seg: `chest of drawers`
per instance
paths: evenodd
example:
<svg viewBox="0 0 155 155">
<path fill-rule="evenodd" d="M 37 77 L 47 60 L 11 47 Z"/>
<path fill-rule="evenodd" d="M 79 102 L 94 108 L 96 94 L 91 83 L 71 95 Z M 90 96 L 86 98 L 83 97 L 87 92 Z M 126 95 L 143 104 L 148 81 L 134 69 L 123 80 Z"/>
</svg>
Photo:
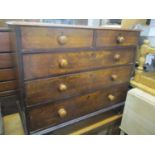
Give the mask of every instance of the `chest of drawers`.
<svg viewBox="0 0 155 155">
<path fill-rule="evenodd" d="M 16 92 L 17 86 L 15 72 L 13 58 L 13 50 L 11 49 L 10 34 L 10 30 L 7 28 L 0 28 L 0 101 L 2 104 L 2 111 L 4 115 L 7 114 L 9 114 L 16 111 L 17 109 L 15 104 L 16 100 Z"/>
<path fill-rule="evenodd" d="M 112 109 L 118 107 L 125 99 L 130 78 L 133 72 L 136 48 L 138 43 L 139 31 L 133 30 L 114 29 L 66 26 L 60 26 L 56 25 L 16 22 L 8 22 L 9 25 L 12 30 L 12 40 L 15 41 L 13 46 L 16 53 L 16 62 L 18 70 L 19 96 L 20 100 L 21 114 L 25 128 L 26 134 L 44 134 L 50 132 L 95 115 L 98 113 L 104 113 L 105 109 Z"/>
</svg>

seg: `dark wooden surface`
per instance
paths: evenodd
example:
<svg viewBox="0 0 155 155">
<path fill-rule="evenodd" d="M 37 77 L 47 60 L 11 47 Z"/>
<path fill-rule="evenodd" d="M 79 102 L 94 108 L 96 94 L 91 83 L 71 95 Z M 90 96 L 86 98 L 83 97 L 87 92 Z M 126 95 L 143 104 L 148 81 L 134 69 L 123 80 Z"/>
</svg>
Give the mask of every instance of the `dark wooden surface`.
<svg viewBox="0 0 155 155">
<path fill-rule="evenodd" d="M 59 125 L 64 123 L 64 127 L 71 122 L 75 122 L 81 118 L 86 116 L 97 110 L 101 110 L 103 115 L 108 108 L 116 108 L 119 104 L 125 100 L 128 84 L 133 71 L 133 67 L 135 58 L 135 52 L 138 40 L 139 31 L 95 28 L 67 27 L 46 26 L 36 24 L 36 25 L 31 24 L 11 23 L 10 26 L 14 31 L 15 35 L 13 39 L 16 45 L 17 59 L 19 78 L 19 85 L 20 101 L 24 114 L 23 122 L 26 126 L 26 133 L 31 134 L 39 130 L 37 133 L 44 134 L 55 129 L 57 131 Z M 118 43 L 118 37 L 123 37 L 122 42 Z M 119 55 L 119 60 L 115 61 L 114 57 Z M 60 65 L 62 59 L 64 66 Z M 109 98 L 109 94 L 111 99 L 111 102 Z"/>
<path fill-rule="evenodd" d="M 16 81 L 8 81 L 4 82 L 0 82 L 0 92 L 5 91 L 17 89 Z"/>
<path fill-rule="evenodd" d="M 107 46 L 117 46 L 115 45 L 119 46 L 134 45 L 135 43 L 135 46 L 138 42 L 139 32 L 132 32 L 134 31 L 130 32 L 125 31 L 113 30 L 108 30 L 104 31 L 100 30 L 97 30 L 97 35 L 96 46 L 100 47 Z M 124 39 L 123 43 L 117 43 L 117 37 L 119 36 L 123 36 L 124 38 Z"/>
<path fill-rule="evenodd" d="M 13 67 L 13 54 L 11 53 L 0 53 L 0 69 L 9 68 Z"/>
<path fill-rule="evenodd" d="M 119 67 L 109 68 L 108 69 L 85 72 L 69 75 L 62 76 L 53 78 L 43 79 L 26 82 L 25 85 L 26 97 L 27 105 L 31 105 L 43 102 L 54 101 L 78 95 L 82 95 L 82 94 L 92 90 L 100 89 L 107 86 L 123 83 L 129 81 L 129 78 L 132 70 L 132 66 L 126 66 L 122 67 L 123 66 Z M 60 91 L 59 88 L 61 84 L 62 84 L 66 85 L 67 89 L 63 91 Z M 116 80 L 112 80 L 112 75 L 116 75 L 117 79 Z"/>
<path fill-rule="evenodd" d="M 11 50 L 10 37 L 10 32 L 5 32 L 8 30 L 4 31 L 1 32 L 1 28 L 0 30 L 0 53 L 3 52 L 10 52 Z"/>
<path fill-rule="evenodd" d="M 9 94 L 7 97 L 6 95 L 2 97 L 0 103 L 1 101 L 2 107 L 2 112 L 3 116 L 12 114 L 17 112 L 18 110 L 16 102 L 18 99 L 17 95 L 16 94 L 16 93 L 12 94 Z"/>
<path fill-rule="evenodd" d="M 15 74 L 13 56 L 14 56 L 13 51 L 11 47 L 10 34 L 10 29 L 6 28 L 0 28 L 0 101 L 2 104 L 2 113 L 3 115 L 10 114 L 17 112 L 16 102 L 17 98 L 17 83 Z"/>
<path fill-rule="evenodd" d="M 72 98 L 68 100 L 63 100 L 65 101 L 50 104 L 39 107 L 29 111 L 30 123 L 30 130 L 32 131 L 37 129 L 46 128 L 46 127 L 56 125 L 65 121 L 82 116 L 89 113 L 96 111 L 110 105 L 118 103 L 124 101 L 126 96 L 126 92 L 128 88 L 128 84 L 124 84 L 124 85 L 117 86 L 113 88 L 114 87 L 104 89 L 85 95 L 78 97 Z M 66 116 L 63 118 L 60 117 L 58 111 L 62 108 L 66 110 Z M 109 94 L 113 95 L 115 98 L 113 101 L 109 100 L 108 96 Z"/>
<path fill-rule="evenodd" d="M 25 80 L 33 79 L 38 78 L 57 75 L 70 73 L 88 70 L 113 66 L 118 65 L 123 65 L 133 63 L 135 52 L 133 48 L 129 49 L 121 50 L 123 49 L 117 50 L 104 50 L 95 52 L 93 51 L 68 52 L 62 53 L 64 52 L 58 53 L 59 52 L 54 53 L 36 54 L 27 54 L 23 57 Z M 66 66 L 61 66 L 61 62 L 62 64 L 64 60 L 65 61 L 67 62 Z M 115 57 L 119 54 L 120 58 L 117 61 Z"/>
<path fill-rule="evenodd" d="M 12 95 L 17 95 L 18 89 L 16 89 L 12 90 L 4 91 L 0 92 L 0 99 L 3 99 L 3 97 L 8 97 Z M 10 99 L 10 101 L 11 101 L 11 100 Z"/>
<path fill-rule="evenodd" d="M 73 29 L 54 28 L 43 28 L 41 27 L 36 29 L 35 27 L 23 27 L 21 28 L 22 42 L 22 48 L 25 49 L 39 49 L 58 48 L 73 48 L 84 47 L 88 47 L 92 46 L 93 31 L 89 30 Z M 60 36 L 66 36 L 67 38 L 67 40 L 65 44 L 60 44 L 59 41 L 58 42 Z"/>
<path fill-rule="evenodd" d="M 105 113 L 112 110 L 117 111 L 118 111 L 119 114 L 118 108 L 120 108 L 124 106 L 124 102 L 120 102 L 122 103 L 115 104 L 108 107 L 106 107 L 97 111 L 96 111 L 92 113 L 90 113 L 86 115 L 76 118 L 60 124 L 54 126 L 39 130 L 30 132 L 30 134 L 37 135 L 44 135 L 50 133 L 54 131 L 56 131 L 60 129 L 65 128 L 76 123 L 78 123 L 82 121 L 86 121 L 87 120 L 95 117 L 101 114 L 102 115 L 104 116 Z"/>
<path fill-rule="evenodd" d="M 14 68 L 10 69 L 1 69 L 0 72 L 0 81 L 14 80 L 16 77 L 15 78 L 15 73 Z"/>
<path fill-rule="evenodd" d="M 119 108 L 116 108 L 116 110 L 111 110 L 107 112 L 95 116 L 78 122 L 71 125 L 66 126 L 65 128 L 61 128 L 52 132 L 48 133 L 48 134 L 52 135 L 50 134 L 59 135 L 66 135 L 74 132 L 82 128 L 84 128 L 88 126 L 93 125 L 98 122 L 110 117 L 114 115 L 116 115 L 122 113 L 122 111 L 123 107 Z M 112 123 L 105 125 L 99 128 L 95 128 L 95 129 L 84 134 L 91 135 L 95 135 L 100 134 L 100 132 L 105 130 L 106 128 L 106 132 L 105 134 L 115 135 L 119 135 L 120 134 L 119 125 L 120 127 L 121 118 L 117 120 L 112 122 Z M 104 134 L 103 132 L 102 134 Z"/>
</svg>

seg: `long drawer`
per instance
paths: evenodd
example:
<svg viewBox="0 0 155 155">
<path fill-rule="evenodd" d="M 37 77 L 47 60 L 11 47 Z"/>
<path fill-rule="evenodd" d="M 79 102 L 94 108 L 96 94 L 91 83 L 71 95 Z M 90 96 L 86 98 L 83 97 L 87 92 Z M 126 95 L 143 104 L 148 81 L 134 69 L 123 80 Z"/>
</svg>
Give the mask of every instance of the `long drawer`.
<svg viewBox="0 0 155 155">
<path fill-rule="evenodd" d="M 69 28 L 71 29 L 65 28 L 55 28 L 31 27 L 23 27 L 21 28 L 22 44 L 22 49 L 28 50 L 29 49 L 42 49 L 61 48 L 71 48 L 88 47 L 92 47 L 93 35 L 93 31 L 88 29 L 77 29 Z"/>
<path fill-rule="evenodd" d="M 117 49 L 106 51 L 105 50 L 99 51 L 90 51 L 70 52 L 56 53 L 32 54 L 28 54 L 24 55 L 23 61 L 24 63 L 24 74 L 25 80 L 33 79 L 43 77 L 57 75 L 64 74 L 81 71 L 91 69 L 105 67 L 119 65 L 129 64 L 134 62 L 134 55 L 135 50 L 134 48 L 130 48 L 130 49 Z"/>
<path fill-rule="evenodd" d="M 8 68 L 13 67 L 13 54 L 11 53 L 1 53 L 0 56 L 0 69 L 3 68 Z"/>
<path fill-rule="evenodd" d="M 114 30 L 110 30 L 106 29 L 108 30 L 97 30 L 96 33 L 96 45 L 97 47 L 112 46 L 116 46 L 133 45 L 137 45 L 138 41 L 139 34 L 138 30 L 137 32 L 135 31 L 128 31 Z"/>
<path fill-rule="evenodd" d="M 124 84 L 115 87 L 111 87 L 104 89 L 85 95 L 79 97 L 71 98 L 62 102 L 52 103 L 41 107 L 37 107 L 33 109 L 28 111 L 28 115 L 30 123 L 30 130 L 32 131 L 44 128 L 65 122 L 65 121 L 73 119 L 98 110 L 109 106 L 113 104 L 119 103 L 124 101 L 126 96 L 126 92 L 128 88 L 128 84 Z"/>
<path fill-rule="evenodd" d="M 86 93 L 95 89 L 99 89 L 109 85 L 118 84 L 129 81 L 130 76 L 132 69 L 133 65 L 129 65 L 127 66 L 119 67 L 115 67 L 102 70 L 91 71 L 68 75 L 52 78 L 29 81 L 25 83 L 26 95 L 25 93 L 26 99 L 26 103 L 27 105 L 31 105 L 43 102 L 53 101 L 68 98 L 72 96 L 79 95 Z"/>
<path fill-rule="evenodd" d="M 0 52 L 6 52 L 11 51 L 10 40 L 10 32 L 4 32 L 0 32 Z M 1 31 L 1 28 L 0 30 Z"/>
<path fill-rule="evenodd" d="M 0 81 L 13 80 L 15 79 L 15 71 L 12 67 L 12 69 L 0 69 Z"/>
<path fill-rule="evenodd" d="M 17 81 L 15 80 L 12 81 L 0 82 L 0 92 L 6 91 L 13 90 L 17 88 Z"/>
</svg>

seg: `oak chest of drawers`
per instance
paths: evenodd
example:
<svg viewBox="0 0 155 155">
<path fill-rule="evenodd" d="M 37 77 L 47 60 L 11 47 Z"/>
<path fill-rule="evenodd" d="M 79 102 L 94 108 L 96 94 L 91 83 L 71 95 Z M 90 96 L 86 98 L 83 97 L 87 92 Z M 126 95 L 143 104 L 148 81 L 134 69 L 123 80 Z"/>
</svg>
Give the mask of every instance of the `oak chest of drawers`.
<svg viewBox="0 0 155 155">
<path fill-rule="evenodd" d="M 15 104 L 17 96 L 16 98 L 16 95 L 17 85 L 16 81 L 15 72 L 14 66 L 13 57 L 14 56 L 13 51 L 11 48 L 10 33 L 10 29 L 6 28 L 0 28 L 0 101 L 2 104 L 2 111 L 5 116 L 5 114 L 9 114 L 15 112 L 16 112 L 17 108 L 16 109 L 16 104 Z"/>
<path fill-rule="evenodd" d="M 25 128 L 26 134 L 45 134 L 47 133 L 95 115 L 99 112 L 104 114 L 105 109 L 116 108 L 125 100 L 127 89 L 128 91 L 129 80 L 133 72 L 135 58 L 135 54 L 139 35 L 139 31 L 116 29 L 97 28 L 68 26 L 63 26 L 44 24 L 39 24 L 15 22 L 10 22 L 9 25 L 12 30 L 12 37 L 15 42 L 14 46 L 16 53 L 16 59 L 18 71 L 19 85 L 19 93 L 21 112 Z"/>
</svg>

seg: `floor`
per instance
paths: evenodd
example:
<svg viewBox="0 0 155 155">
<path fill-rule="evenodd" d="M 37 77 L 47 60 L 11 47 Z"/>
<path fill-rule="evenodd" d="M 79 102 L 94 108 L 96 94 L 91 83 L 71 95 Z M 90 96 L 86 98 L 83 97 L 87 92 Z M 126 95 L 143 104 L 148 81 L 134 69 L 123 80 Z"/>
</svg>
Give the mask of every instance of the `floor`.
<svg viewBox="0 0 155 155">
<path fill-rule="evenodd" d="M 7 135 L 24 135 L 24 132 L 22 124 L 19 113 L 14 113 L 16 114 L 7 115 L 3 117 L 4 130 L 4 134 Z M 119 115 L 114 115 L 106 119 L 104 119 L 96 123 L 85 127 L 75 132 L 69 134 L 77 135 L 77 134 L 79 135 L 87 133 L 90 129 L 90 132 L 92 129 L 92 131 L 97 128 L 101 127 L 114 121 L 115 121 L 119 120 L 122 116 L 121 114 Z M 106 131 L 111 131 L 107 128 L 103 129 L 101 130 L 108 132 Z M 109 127 L 109 128 L 113 129 L 114 127 L 113 126 Z"/>
<path fill-rule="evenodd" d="M 22 125 L 21 118 L 20 120 L 20 115 L 17 113 L 9 115 L 3 117 L 4 129 L 5 133 L 3 134 L 8 135 L 24 135 L 24 131 Z"/>
</svg>

